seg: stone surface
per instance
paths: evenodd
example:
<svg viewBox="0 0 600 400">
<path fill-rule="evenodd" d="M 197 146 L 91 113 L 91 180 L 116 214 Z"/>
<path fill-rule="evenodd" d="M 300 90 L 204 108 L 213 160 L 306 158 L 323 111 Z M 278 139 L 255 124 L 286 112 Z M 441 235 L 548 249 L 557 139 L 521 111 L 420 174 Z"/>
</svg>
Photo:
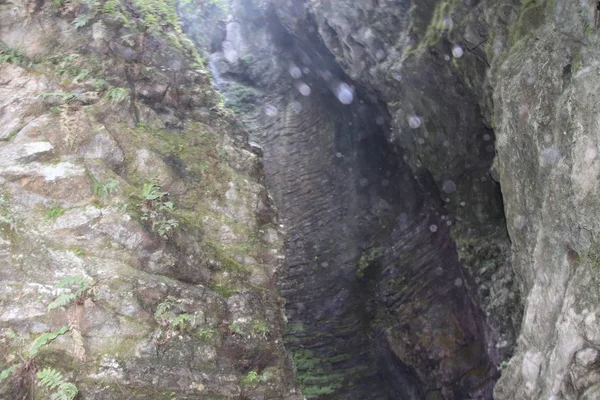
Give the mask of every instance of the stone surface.
<svg viewBox="0 0 600 400">
<path fill-rule="evenodd" d="M 376 63 L 360 63 L 378 56 L 382 61 L 402 56 L 408 33 L 392 32 L 386 40 L 399 40 L 397 55 L 380 53 L 388 45 L 364 24 L 388 24 L 379 30 L 391 29 L 395 15 L 409 9 L 405 6 L 349 2 L 279 2 L 268 7 L 266 2 L 232 2 L 235 21 L 229 24 L 220 50 L 211 54 L 212 66 L 227 99 L 263 151 L 267 182 L 287 233 L 286 264 L 278 282 L 287 301 L 288 332 L 287 345 L 293 356 L 307 398 L 394 398 L 400 394 L 406 398 L 444 398 L 489 397 L 501 355 L 508 354 L 515 341 L 514 325 L 519 325 L 519 293 L 510 293 L 512 278 L 498 186 L 488 175 L 493 153 L 475 150 L 463 134 L 482 136 L 489 131 L 479 119 L 477 104 L 460 88 L 447 85 L 446 109 L 425 113 L 440 96 L 435 83 L 426 81 L 432 72 L 452 77 L 452 71 L 443 64 L 426 69 L 431 57 L 412 61 L 412 86 L 399 87 L 392 77 L 384 81 Z M 427 83 L 429 100 L 418 107 L 419 124 L 434 124 L 422 136 L 433 138 L 438 125 L 455 138 L 446 158 L 433 150 L 417 162 L 415 147 L 389 145 L 410 132 L 407 126 L 415 107 L 411 102 Z M 448 226 L 458 223 L 465 250 L 462 255 L 467 277 L 461 269 Z M 494 314 L 484 318 L 472 303 L 471 282 L 478 278 L 476 289 Z M 338 29 L 347 31 L 338 48 L 331 44 Z M 366 43 L 347 48 L 353 34 L 362 35 Z M 440 195 L 445 183 L 452 201 L 445 205 Z M 441 121 L 451 114 L 456 123 L 444 127 Z M 312 88 L 309 97 L 302 93 L 302 84 Z M 189 25 L 190 30 L 202 33 L 202 25 Z M 472 198 L 468 208 L 459 206 L 458 202 Z M 516 316 L 506 309 L 514 303 Z M 321 37 L 327 47 L 318 45 Z"/>
<path fill-rule="evenodd" d="M 0 398 L 14 399 L 35 396 L 51 396 L 41 383 L 27 384 L 37 369 L 54 368 L 78 387 L 81 399 L 131 399 L 162 398 L 301 399 L 289 357 L 283 346 L 284 317 L 281 298 L 272 283 L 279 264 L 283 245 L 276 218 L 265 189 L 260 159 L 244 141 L 244 133 L 220 106 L 207 71 L 197 62 L 200 58 L 184 35 L 165 24 L 151 34 L 135 30 L 144 27 L 140 15 L 123 10 L 94 14 L 93 23 L 77 29 L 71 23 L 86 9 L 64 2 L 57 11 L 54 4 L 13 1 L 0 6 L 0 56 L 16 53 L 17 57 L 0 64 L 0 277 L 0 370 L 26 363 L 0 383 Z M 57 288 L 60 281 L 73 275 L 89 282 L 88 291 L 62 306 L 49 309 L 49 304 L 77 287 Z M 34 355 L 27 350 L 36 338 L 65 326 L 69 329 Z M 121 22 L 116 22 L 110 14 L 121 13 Z M 195 112 L 200 106 L 208 111 L 200 115 Z"/>
</svg>

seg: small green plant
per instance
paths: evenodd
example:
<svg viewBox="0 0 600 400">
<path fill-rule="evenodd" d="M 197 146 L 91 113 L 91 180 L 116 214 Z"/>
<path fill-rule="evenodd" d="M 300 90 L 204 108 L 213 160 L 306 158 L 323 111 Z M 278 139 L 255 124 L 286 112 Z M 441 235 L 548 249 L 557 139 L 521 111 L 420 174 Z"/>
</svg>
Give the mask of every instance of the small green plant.
<svg viewBox="0 0 600 400">
<path fill-rule="evenodd" d="M 106 198 L 114 193 L 119 190 L 119 185 L 118 181 L 114 179 L 110 179 L 104 182 L 96 180 L 97 179 L 93 178 L 93 191 L 94 195 L 102 198 Z"/>
<path fill-rule="evenodd" d="M 72 93 L 56 92 L 52 93 L 42 93 L 38 95 L 38 98 L 44 100 L 52 98 L 57 98 L 63 103 L 70 103 L 77 99 L 77 98 L 76 94 Z"/>
<path fill-rule="evenodd" d="M 5 212 L 4 213 L 0 213 L 0 226 L 5 225 L 10 229 L 8 230 L 14 231 L 16 226 L 14 217 L 11 213 Z"/>
<path fill-rule="evenodd" d="M 81 276 L 72 276 L 63 279 L 55 285 L 55 289 L 64 289 L 64 292 L 57 298 L 48 305 L 48 310 L 50 310 L 65 307 L 73 302 L 76 304 L 81 304 L 88 298 L 94 298 L 96 291 L 96 289 L 94 281 Z"/>
<path fill-rule="evenodd" d="M 144 201 L 154 201 L 159 200 L 168 195 L 168 192 L 163 192 L 161 186 L 156 183 L 152 182 L 148 182 L 143 184 L 142 190 L 141 192 L 141 196 Z"/>
<path fill-rule="evenodd" d="M 240 249 L 244 251 L 244 252 L 248 252 L 252 249 L 252 245 L 249 243 L 244 243 L 240 245 Z"/>
<path fill-rule="evenodd" d="M 78 246 L 70 246 L 67 250 L 72 253 L 76 256 L 79 257 L 85 255 L 86 252 L 85 251 L 82 247 Z"/>
<path fill-rule="evenodd" d="M 248 374 L 241 379 L 240 384 L 247 386 L 250 385 L 255 385 L 262 382 L 266 382 L 270 376 L 270 372 L 266 371 L 261 374 L 259 374 L 255 371 L 250 371 Z"/>
<path fill-rule="evenodd" d="M 105 97 L 111 102 L 111 103 L 115 105 L 120 103 L 127 99 L 129 95 L 129 89 L 117 87 L 112 87 L 107 90 Z"/>
<path fill-rule="evenodd" d="M 99 1 L 95 0 L 78 0 L 81 7 L 80 11 L 83 11 L 73 20 L 73 25 L 78 29 L 82 28 L 88 25 L 95 17 L 100 7 Z"/>
<path fill-rule="evenodd" d="M 103 78 L 97 78 L 93 79 L 93 85 L 96 90 L 102 90 L 107 84 L 106 80 Z"/>
<path fill-rule="evenodd" d="M 140 205 L 142 212 L 142 221 L 147 221 L 151 222 L 151 230 L 156 233 L 164 239 L 167 239 L 174 229 L 179 226 L 178 221 L 170 217 L 170 213 L 174 210 L 174 203 L 168 200 L 168 193 L 163 191 L 161 186 L 153 182 L 148 182 L 143 185 L 141 192 L 142 201 Z"/>
<path fill-rule="evenodd" d="M 376 264 L 379 259 L 380 255 L 380 248 L 373 248 L 363 253 L 359 259 L 357 268 L 356 273 L 357 278 L 364 278 L 369 269 L 373 268 Z"/>
<path fill-rule="evenodd" d="M 29 348 L 28 356 L 29 358 L 34 357 L 37 355 L 42 347 L 47 345 L 58 337 L 68 332 L 68 327 L 63 325 L 59 330 L 52 332 L 48 332 L 44 333 L 35 339 L 31 344 Z"/>
<path fill-rule="evenodd" d="M 216 335 L 217 333 L 214 329 L 206 328 L 201 328 L 196 331 L 196 337 L 201 340 L 204 341 L 209 341 L 213 339 Z"/>
<path fill-rule="evenodd" d="M 179 226 L 179 223 L 174 219 L 162 219 L 153 221 L 152 222 L 152 230 L 164 239 L 167 239 L 173 230 Z"/>
<path fill-rule="evenodd" d="M 238 334 L 240 335 L 244 334 L 243 328 L 238 324 L 234 323 L 230 325 L 229 326 L 229 331 L 234 334 Z"/>
<path fill-rule="evenodd" d="M 22 354 L 19 354 L 20 362 L 9 367 L 0 372 L 0 382 L 5 380 L 11 378 L 14 385 L 20 386 L 27 390 L 32 390 L 36 382 L 39 386 L 45 387 L 51 391 L 50 400 L 72 400 L 76 396 L 68 397 L 64 397 L 65 394 L 73 393 L 72 387 L 67 388 L 65 385 L 65 390 L 61 391 L 59 385 L 52 388 L 48 388 L 48 373 L 41 374 L 41 377 L 46 379 L 42 382 L 40 376 L 35 373 L 37 369 L 35 360 L 37 355 L 43 347 L 49 344 L 58 337 L 69 331 L 68 326 L 64 326 L 56 331 L 44 333 L 36 338 Z"/>
<path fill-rule="evenodd" d="M 266 337 L 270 334 L 270 330 L 266 323 L 261 321 L 253 323 L 253 324 L 251 328 L 251 332 L 253 336 L 258 336 L 266 339 Z"/>
<path fill-rule="evenodd" d="M 53 301 L 47 307 L 49 311 L 54 309 L 63 308 L 73 304 L 74 306 L 69 318 L 69 326 L 75 346 L 75 353 L 80 360 L 84 362 L 86 353 L 77 311 L 80 305 L 84 304 L 85 300 L 90 299 L 94 300 L 97 290 L 94 281 L 81 276 L 73 276 L 62 279 L 55 285 L 55 289 L 63 289 L 64 291 Z"/>
<path fill-rule="evenodd" d="M 172 296 L 168 296 L 166 300 L 158 304 L 154 317 L 162 328 L 161 335 L 162 342 L 165 343 L 170 340 L 179 333 L 184 333 L 190 330 L 193 324 L 193 316 L 186 313 L 175 313 L 174 308 L 177 303 L 177 299 Z"/>
<path fill-rule="evenodd" d="M 107 0 L 104 4 L 102 11 L 105 14 L 112 14 L 118 11 L 119 7 L 119 4 L 117 0 Z"/>
<path fill-rule="evenodd" d="M 203 162 L 200 162 L 198 166 L 199 166 L 200 172 L 203 176 L 204 174 L 204 172 L 211 167 L 211 164 L 205 161 L 201 161 Z"/>
<path fill-rule="evenodd" d="M 78 54 L 71 54 L 67 56 L 55 56 L 50 58 L 49 60 L 52 64 L 54 70 L 58 76 L 72 78 L 73 82 L 77 83 L 90 77 L 91 71 L 87 68 L 82 67 L 82 57 Z"/>
<path fill-rule="evenodd" d="M 7 63 L 18 65 L 22 65 L 29 64 L 28 58 L 18 49 L 9 46 L 4 42 L 0 40 L 0 64 Z"/>
<path fill-rule="evenodd" d="M 46 211 L 46 217 L 49 219 L 54 220 L 64 214 L 67 210 L 59 206 L 55 205 L 49 207 Z"/>
<path fill-rule="evenodd" d="M 46 389 L 50 396 L 50 400 L 73 400 L 78 394 L 78 389 L 74 384 L 66 381 L 60 372 L 52 368 L 44 368 L 36 374 L 39 384 Z"/>
</svg>

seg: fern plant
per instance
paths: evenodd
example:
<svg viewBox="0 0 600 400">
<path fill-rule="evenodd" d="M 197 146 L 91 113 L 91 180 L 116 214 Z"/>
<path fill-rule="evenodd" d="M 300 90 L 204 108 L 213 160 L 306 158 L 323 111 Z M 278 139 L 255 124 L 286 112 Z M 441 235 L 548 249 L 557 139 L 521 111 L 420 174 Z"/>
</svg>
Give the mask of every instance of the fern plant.
<svg viewBox="0 0 600 400">
<path fill-rule="evenodd" d="M 93 191 L 94 195 L 104 198 L 106 198 L 118 190 L 119 184 L 117 180 L 111 179 L 107 181 L 103 182 L 99 181 L 92 177 L 93 181 Z"/>
<path fill-rule="evenodd" d="M 120 103 L 124 101 L 129 95 L 129 89 L 117 87 L 112 87 L 106 91 L 106 98 L 113 104 L 115 105 Z"/>
<path fill-rule="evenodd" d="M 161 186 L 153 182 L 148 182 L 143 184 L 141 192 L 141 196 L 144 201 L 152 201 L 160 199 L 169 194 L 166 192 L 162 192 Z"/>
<path fill-rule="evenodd" d="M 73 302 L 80 303 L 87 298 L 91 298 L 95 293 L 94 281 L 88 279 L 80 276 L 71 276 L 73 277 L 68 277 L 58 282 L 55 286 L 56 289 L 66 289 L 66 291 L 60 294 L 58 298 L 57 298 L 48 305 L 48 310 L 52 310 L 58 308 L 65 307 Z"/>
<path fill-rule="evenodd" d="M 167 200 L 168 192 L 164 192 L 159 184 L 152 182 L 148 182 L 143 185 L 140 195 L 142 201 L 140 205 L 142 212 L 142 221 L 150 221 L 152 231 L 156 233 L 164 239 L 168 239 L 173 230 L 179 226 L 178 221 L 168 216 L 174 209 L 174 202 Z"/>
<path fill-rule="evenodd" d="M 77 98 L 76 94 L 72 93 L 56 92 L 52 93 L 42 93 L 38 95 L 38 99 L 39 98 L 43 100 L 48 99 L 54 97 L 58 97 L 61 101 L 65 103 L 69 103 L 76 99 Z"/>
<path fill-rule="evenodd" d="M 44 333 L 35 339 L 31 344 L 29 348 L 28 355 L 29 358 L 36 356 L 41 348 L 45 346 L 54 340 L 59 336 L 65 334 L 68 330 L 68 326 L 64 326 L 56 331 L 52 332 L 48 332 Z"/>
<path fill-rule="evenodd" d="M 178 333 L 181 333 L 191 329 L 193 316 L 189 314 L 185 313 L 176 314 L 173 310 L 173 308 L 177 302 L 176 298 L 172 296 L 168 296 L 166 300 L 158 304 L 156 311 L 154 315 L 156 320 L 163 329 L 161 335 L 163 342 L 167 342 Z"/>
<path fill-rule="evenodd" d="M 74 19 L 73 24 L 77 29 L 82 28 L 86 26 L 95 18 L 97 13 L 100 6 L 99 1 L 95 0 L 81 0 L 79 1 L 81 13 Z"/>
<path fill-rule="evenodd" d="M 7 45 L 2 41 L 0 41 L 0 64 L 7 63 L 18 65 L 25 65 L 29 63 L 28 58 L 24 54 L 24 53 L 17 49 Z"/>
<path fill-rule="evenodd" d="M 70 329 L 66 326 L 64 326 L 57 331 L 44 333 L 36 338 L 29 346 L 28 350 L 23 352 L 23 354 L 19 355 L 22 362 L 15 364 L 4 370 L 0 371 L 0 383 L 11 376 L 14 380 L 14 382 L 22 382 L 24 377 L 28 376 L 29 373 L 35 369 L 34 361 L 41 348 L 47 345 L 58 337 L 66 333 Z"/>
<path fill-rule="evenodd" d="M 266 371 L 261 374 L 259 374 L 255 371 L 250 371 L 249 373 L 240 380 L 240 384 L 245 385 L 255 385 L 262 382 L 266 382 L 269 378 L 271 374 L 267 371 Z"/>
<path fill-rule="evenodd" d="M 44 368 L 36 374 L 39 384 L 47 390 L 50 394 L 50 400 L 74 400 L 78 393 L 78 389 L 74 384 L 66 381 L 61 373 L 55 369 L 51 368 Z"/>
</svg>

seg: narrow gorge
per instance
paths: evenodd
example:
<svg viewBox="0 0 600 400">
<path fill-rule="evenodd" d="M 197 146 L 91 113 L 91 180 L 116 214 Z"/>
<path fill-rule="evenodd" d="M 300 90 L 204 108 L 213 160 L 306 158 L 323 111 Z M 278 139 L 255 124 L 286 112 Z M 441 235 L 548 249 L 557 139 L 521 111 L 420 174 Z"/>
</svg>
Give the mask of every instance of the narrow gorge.
<svg viewBox="0 0 600 400">
<path fill-rule="evenodd" d="M 419 0 L 131 0 L 40 1 L 6 0 L 0 4 L 0 256 L 4 266 L 0 271 L 0 398 L 163 399 L 345 399 L 349 400 L 600 399 L 600 305 L 598 236 L 600 119 L 594 109 L 600 95 L 599 6 L 595 0 Z"/>
</svg>

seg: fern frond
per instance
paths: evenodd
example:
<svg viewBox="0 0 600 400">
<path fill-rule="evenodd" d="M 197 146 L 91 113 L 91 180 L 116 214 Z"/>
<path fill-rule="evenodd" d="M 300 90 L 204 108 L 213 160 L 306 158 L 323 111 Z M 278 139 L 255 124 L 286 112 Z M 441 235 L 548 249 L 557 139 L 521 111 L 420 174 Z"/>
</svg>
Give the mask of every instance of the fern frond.
<svg viewBox="0 0 600 400">
<path fill-rule="evenodd" d="M 48 306 L 48 310 L 51 310 L 63 307 L 67 305 L 73 301 L 77 298 L 77 295 L 72 293 L 62 293 L 58 298 L 51 302 Z"/>
<path fill-rule="evenodd" d="M 68 331 L 68 326 L 64 326 L 57 331 L 44 333 L 34 340 L 29 349 L 29 357 L 35 356 L 39 351 L 42 346 L 46 345 L 57 338 L 58 336 L 62 335 Z"/>
<path fill-rule="evenodd" d="M 39 380 L 42 385 L 50 390 L 52 390 L 60 386 L 60 384 L 64 382 L 64 378 L 60 372 L 52 368 L 45 368 L 36 374 Z"/>
<path fill-rule="evenodd" d="M 64 380 L 63 375 L 58 371 L 56 369 L 47 367 L 37 373 L 37 377 L 41 385 L 53 393 L 50 394 L 50 400 L 72 400 L 78 395 L 78 388 L 73 384 Z"/>
<path fill-rule="evenodd" d="M 57 392 L 52 394 L 50 398 L 52 400 L 74 400 L 78 393 L 78 389 L 73 383 L 67 382 L 63 382 L 59 387 Z"/>
<path fill-rule="evenodd" d="M 10 367 L 1 371 L 0 374 L 0 382 L 1 382 L 9 377 L 21 364 L 17 364 Z"/>
<path fill-rule="evenodd" d="M 191 315 L 187 314 L 182 314 L 175 316 L 171 321 L 173 329 L 178 330 L 184 330 L 191 319 Z"/>
<path fill-rule="evenodd" d="M 64 278 L 55 285 L 56 288 L 70 288 L 73 286 L 91 285 L 89 284 L 93 283 L 88 279 L 82 276 L 72 276 Z"/>
<path fill-rule="evenodd" d="M 77 29 L 85 27 L 89 22 L 93 19 L 94 15 L 86 13 L 83 13 L 79 15 L 74 19 L 73 24 Z"/>
</svg>

